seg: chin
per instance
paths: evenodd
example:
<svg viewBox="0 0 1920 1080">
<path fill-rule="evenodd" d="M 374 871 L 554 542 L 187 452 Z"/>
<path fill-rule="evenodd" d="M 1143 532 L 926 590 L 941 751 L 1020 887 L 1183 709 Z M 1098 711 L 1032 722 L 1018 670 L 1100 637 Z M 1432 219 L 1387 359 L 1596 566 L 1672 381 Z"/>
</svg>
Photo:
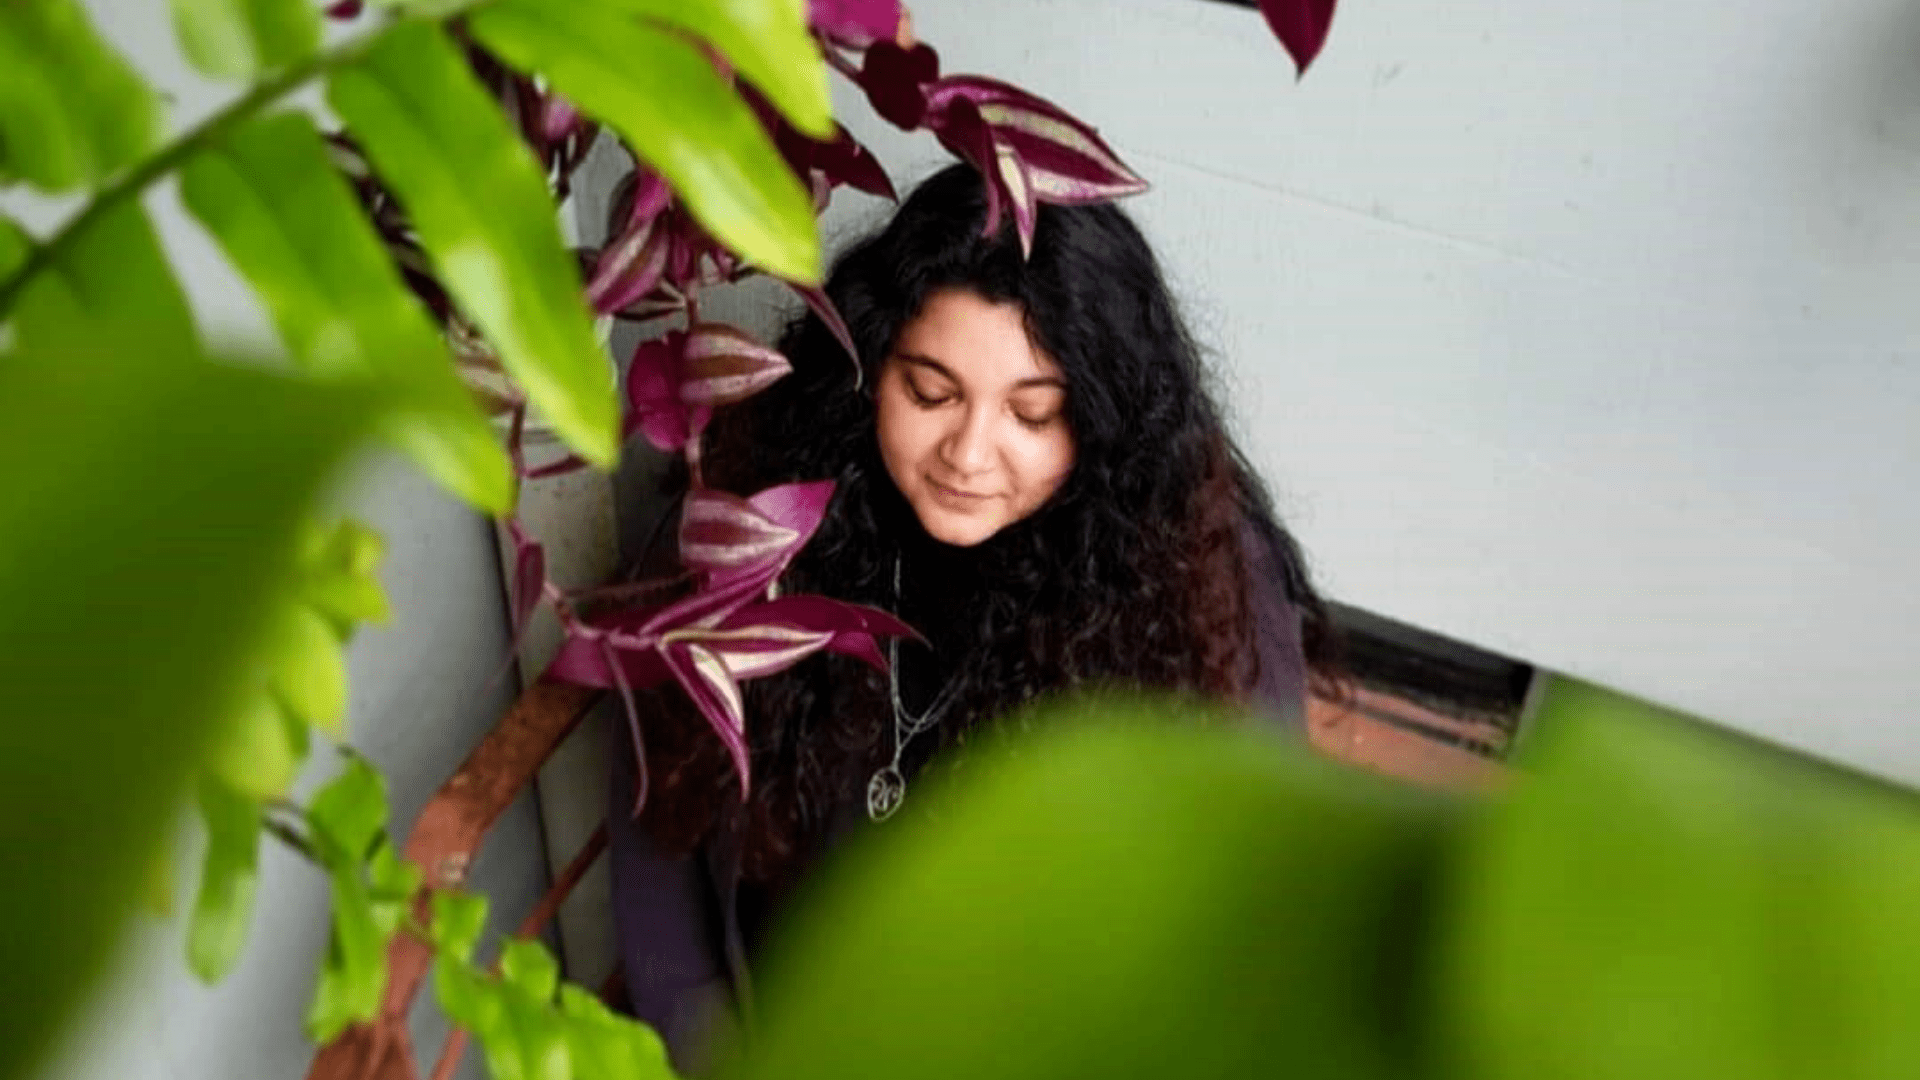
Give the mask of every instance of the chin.
<svg viewBox="0 0 1920 1080">
<path fill-rule="evenodd" d="M 962 520 L 958 521 L 944 515 L 930 521 L 927 516 L 916 514 L 922 527 L 932 540 L 951 546 L 964 548 L 976 546 L 991 538 L 998 531 L 998 527 L 982 523 Z"/>
</svg>

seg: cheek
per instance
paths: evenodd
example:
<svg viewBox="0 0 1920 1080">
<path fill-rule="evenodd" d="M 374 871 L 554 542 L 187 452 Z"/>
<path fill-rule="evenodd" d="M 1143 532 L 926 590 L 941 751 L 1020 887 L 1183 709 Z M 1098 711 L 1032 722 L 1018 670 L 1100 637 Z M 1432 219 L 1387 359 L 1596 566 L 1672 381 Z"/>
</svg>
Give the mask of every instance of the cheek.
<svg viewBox="0 0 1920 1080">
<path fill-rule="evenodd" d="M 1013 464 L 1021 484 L 1032 503 L 1042 502 L 1058 489 L 1071 471 L 1075 460 L 1075 449 L 1071 435 L 1062 430 L 1024 439 L 1018 453 L 1013 456 Z"/>
<path fill-rule="evenodd" d="M 902 400 L 894 388 L 883 385 L 876 407 L 876 436 L 884 463 L 896 479 L 909 472 L 923 452 L 924 432 L 924 417 L 917 415 L 918 411 Z"/>
</svg>

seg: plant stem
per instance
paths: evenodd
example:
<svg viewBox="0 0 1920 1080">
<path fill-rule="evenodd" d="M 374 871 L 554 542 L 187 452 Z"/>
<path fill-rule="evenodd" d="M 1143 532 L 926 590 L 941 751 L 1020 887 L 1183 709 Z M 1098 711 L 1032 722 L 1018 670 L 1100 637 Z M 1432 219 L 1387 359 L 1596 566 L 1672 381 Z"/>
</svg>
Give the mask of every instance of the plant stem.
<svg viewBox="0 0 1920 1080">
<path fill-rule="evenodd" d="M 136 199 L 150 186 L 200 150 L 317 75 L 357 59 L 384 33 L 378 30 L 332 50 L 325 51 L 261 83 L 173 141 L 100 190 L 81 211 L 67 221 L 56 234 L 36 246 L 14 274 L 0 283 L 0 319 L 6 316 L 27 284 L 37 275 L 58 262 L 72 244 L 97 220 L 130 199 Z"/>
<path fill-rule="evenodd" d="M 289 824 L 269 816 L 264 819 L 264 828 L 266 832 L 308 861 L 325 869 L 325 864 L 320 859 L 305 836 Z"/>
</svg>

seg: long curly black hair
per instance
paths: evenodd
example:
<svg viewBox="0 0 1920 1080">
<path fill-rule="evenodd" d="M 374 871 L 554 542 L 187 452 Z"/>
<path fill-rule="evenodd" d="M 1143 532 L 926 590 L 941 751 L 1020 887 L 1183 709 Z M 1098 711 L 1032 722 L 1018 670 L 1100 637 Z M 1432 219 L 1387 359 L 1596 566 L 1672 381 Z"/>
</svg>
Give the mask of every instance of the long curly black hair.
<svg viewBox="0 0 1920 1080">
<path fill-rule="evenodd" d="M 1145 239 L 1124 212 L 1112 205 L 1042 206 L 1028 258 L 1011 228 L 984 236 L 985 192 L 976 172 L 957 164 L 922 182 L 882 230 L 840 257 L 826 286 L 860 352 L 859 371 L 822 321 L 810 315 L 791 325 L 781 344 L 794 372 L 775 386 L 718 418 L 709 440 L 707 474 L 723 488 L 744 492 L 787 481 L 832 478 L 838 485 L 824 525 L 790 568 L 783 591 L 818 593 L 898 611 L 929 640 L 901 647 L 902 688 L 915 711 L 940 693 L 950 700 L 940 725 L 911 745 L 908 768 L 1047 691 L 1090 683 L 1133 685 L 1242 699 L 1258 677 L 1249 600 L 1247 526 L 1269 549 L 1300 619 L 1307 663 L 1318 676 L 1334 670 L 1334 634 L 1295 543 L 1276 520 L 1262 485 L 1229 437 L 1208 391 L 1205 368 Z M 1060 490 L 1039 511 L 970 549 L 949 548 L 928 538 L 887 476 L 876 441 L 873 391 L 898 334 L 931 295 L 948 288 L 1020 305 L 1033 341 L 1064 371 L 1075 464 Z M 772 879 L 805 853 L 838 808 L 861 796 L 869 773 L 893 753 L 887 679 L 846 657 L 816 656 L 787 672 L 746 686 L 754 785 L 746 803 L 717 740 L 694 718 L 649 737 L 650 827 L 672 847 L 689 847 L 730 814 L 739 814 L 747 876 Z"/>
</svg>

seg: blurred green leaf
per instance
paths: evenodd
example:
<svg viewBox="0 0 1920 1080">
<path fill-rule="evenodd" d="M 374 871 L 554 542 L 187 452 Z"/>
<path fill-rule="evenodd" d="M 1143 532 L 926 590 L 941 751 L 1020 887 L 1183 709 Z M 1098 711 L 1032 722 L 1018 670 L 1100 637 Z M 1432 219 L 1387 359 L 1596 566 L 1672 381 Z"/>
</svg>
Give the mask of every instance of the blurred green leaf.
<svg viewBox="0 0 1920 1080">
<path fill-rule="evenodd" d="M 560 986 L 560 1009 L 570 1020 L 567 1031 L 570 1052 L 576 1077 L 600 1080 L 664 1080 L 673 1076 L 663 1043 L 653 1030 L 628 1018 L 614 1014 L 593 994 L 572 983 Z"/>
<path fill-rule="evenodd" d="M 386 979 L 386 946 L 391 931 L 383 932 L 371 898 L 358 866 L 336 867 L 331 874 L 331 934 L 306 1019 L 307 1036 L 317 1044 L 326 1044 L 355 1022 L 369 1022 L 378 1014 Z"/>
<path fill-rule="evenodd" d="M 321 845 L 322 858 L 331 867 L 352 867 L 357 873 L 371 854 L 374 841 L 381 836 L 386 826 L 388 812 L 384 777 L 364 758 L 356 754 L 349 754 L 342 772 L 315 793 L 307 809 L 307 819 Z"/>
<path fill-rule="evenodd" d="M 175 854 L 171 847 L 164 844 L 155 848 L 149 858 L 147 871 L 144 875 L 140 903 L 147 913 L 163 919 L 171 919 L 175 906 L 174 894 L 176 887 L 175 866 Z"/>
<path fill-rule="evenodd" d="M 4 281 L 13 274 L 24 264 L 31 253 L 34 241 L 18 223 L 0 214 L 0 281 Z"/>
<path fill-rule="evenodd" d="M 472 967 L 469 962 L 442 955 L 436 958 L 433 967 L 433 981 L 437 1000 L 450 1022 L 467 1030 L 485 1043 L 487 1034 L 508 1023 L 497 990 L 497 985 Z"/>
<path fill-rule="evenodd" d="M 432 896 L 432 937 L 437 950 L 450 955 L 463 962 L 469 961 L 485 928 L 488 906 L 486 896 L 438 889 Z"/>
<path fill-rule="evenodd" d="M 621 7 L 646 18 L 693 33 L 718 48 L 745 79 L 755 85 L 797 129 L 818 139 L 831 139 L 835 133 L 826 66 L 808 25 L 807 0 L 708 0 L 696 4 L 680 0 L 612 0 L 607 6 Z"/>
<path fill-rule="evenodd" d="M 812 284 L 821 278 L 821 254 L 811 199 L 741 98 L 694 44 L 675 34 L 637 21 L 611 5 L 551 5 L 532 0 L 502 0 L 471 15 L 470 28 L 480 41 L 515 66 L 540 72 L 585 112 L 611 126 L 652 167 L 665 177 L 711 235 L 754 264 L 788 279 Z"/>
<path fill-rule="evenodd" d="M 379 901 L 410 901 L 422 885 L 423 873 L 418 866 L 402 858 L 389 840 L 378 845 L 368 863 L 368 879 L 372 895 Z"/>
<path fill-rule="evenodd" d="M 129 200 L 106 209 L 84 226 L 49 264 L 44 265 L 21 290 L 12 313 L 19 348 L 24 351 L 71 350 L 113 343 L 157 357 L 192 356 L 198 349 L 192 314 L 146 215 L 137 202 Z"/>
<path fill-rule="evenodd" d="M 503 362 L 541 414 L 580 456 L 601 467 L 610 466 L 617 454 L 618 413 L 610 361 L 597 340 L 583 297 L 577 264 L 561 239 L 555 207 L 539 166 L 451 43 L 433 26 L 413 22 L 388 31 L 362 61 L 337 72 L 329 82 L 328 101 L 355 133 L 373 166 L 402 203 L 442 283 L 497 349 Z M 545 8 L 555 18 L 574 9 L 570 4 Z"/>
<path fill-rule="evenodd" d="M 309 740 L 306 722 L 292 716 L 261 686 L 217 724 L 214 744 L 208 756 L 209 770 L 232 788 L 261 801 L 282 796 L 291 788 L 308 753 Z M 257 668 L 258 649 L 243 668 Z"/>
<path fill-rule="evenodd" d="M 556 991 L 559 980 L 559 969 L 555 959 L 542 943 L 535 939 L 514 937 L 506 940 L 502 946 L 500 962 L 501 973 L 507 982 L 540 1001 L 551 1001 Z"/>
<path fill-rule="evenodd" d="M 0 865 L 22 869 L 0 900 L 6 989 L 0 1008 L 0 1077 L 26 1073 L 105 964 L 157 848 L 163 847 L 222 716 L 229 715 L 245 691 L 240 671 L 290 570 L 296 523 L 335 464 L 364 431 L 371 404 L 358 393 L 172 355 L 19 355 L 0 360 L 0 401 L 7 403 L 6 444 L 15 459 L 58 463 L 14 470 L 0 494 L 0 672 L 15 721 L 0 724 Z"/>
<path fill-rule="evenodd" d="M 344 518 L 329 527 L 312 526 L 303 538 L 299 595 L 329 621 L 344 640 L 360 622 L 383 623 L 390 617 L 390 607 L 377 575 L 378 564 L 385 551 L 382 538 L 364 523 Z"/>
<path fill-rule="evenodd" d="M 1593 687 L 1558 679 L 1536 722 L 1548 742 L 1513 796 L 1467 837 L 1450 907 L 1452 925 L 1437 1022 L 1463 1074 L 1489 1079 L 1640 1080 L 1650 1077 L 1820 1077 L 1824 1080 L 1912 1077 L 1920 1052 L 1920 939 L 1912 915 L 1920 906 L 1920 803 Z"/>
<path fill-rule="evenodd" d="M 572 1075 L 572 1057 L 566 1053 L 566 1031 L 560 1016 L 544 1001 L 508 984 L 500 990 L 511 1032 L 496 1027 L 491 1041 L 482 1034 L 480 1041 L 486 1048 L 486 1060 L 495 1080 L 569 1080 Z"/>
<path fill-rule="evenodd" d="M 1274 731 L 1243 726 L 1182 703 L 1097 699 L 1015 722 L 1037 736 L 1000 751 L 974 746 L 951 784 L 919 783 L 900 817 L 848 854 L 772 948 L 757 985 L 761 1009 L 745 1057 L 721 1076 L 789 1079 L 910 1074 L 918 1078 L 1242 1078 L 1279 1073 L 1298 1080 L 1385 1080 L 1414 1074 L 1404 989 L 1419 976 L 1421 902 L 1449 816 L 1443 803 L 1322 761 Z"/>
<path fill-rule="evenodd" d="M 436 949 L 433 977 L 437 998 L 451 1021 L 475 1034 L 485 1051 L 490 1075 L 499 1080 L 524 1078 L 596 1080 L 669 1080 L 672 1076 L 661 1039 L 647 1027 L 612 1013 L 589 992 L 559 980 L 558 965 L 547 948 L 536 940 L 513 938 L 502 943 L 499 977 L 488 977 L 474 967 L 470 957 L 485 925 L 485 898 L 441 890 L 434 893 L 432 934 Z"/>
<path fill-rule="evenodd" d="M 317 50 L 321 35 L 319 6 L 309 0 L 171 0 L 174 23 L 183 52 L 199 71 L 212 77 L 250 80 L 308 58 Z"/>
<path fill-rule="evenodd" d="M 332 908 L 332 933 L 307 1016 L 307 1033 L 315 1043 L 326 1043 L 354 1022 L 370 1022 L 379 1010 L 386 984 L 388 941 L 404 919 L 418 870 L 399 863 L 385 834 L 388 813 L 385 780 L 367 760 L 352 753 L 342 773 L 316 793 L 306 812 L 319 858 L 329 867 Z"/>
<path fill-rule="evenodd" d="M 188 160 L 181 170 L 182 198 L 260 295 L 292 356 L 310 371 L 346 377 L 370 377 L 392 383 L 399 406 L 387 428 L 394 442 L 448 489 L 490 513 L 510 508 L 513 490 L 511 467 L 497 435 L 456 374 L 445 341 L 405 285 L 349 188 L 331 165 L 320 136 L 304 113 L 286 112 L 244 123 Z"/>
<path fill-rule="evenodd" d="M 0 5 L 0 185 L 17 178 L 51 194 L 99 182 L 144 155 L 151 146 L 159 128 L 156 98 L 128 63 L 99 37 L 78 0 L 14 0 Z"/>
<path fill-rule="evenodd" d="M 270 658 L 270 683 L 276 700 L 294 716 L 337 739 L 343 735 L 347 696 L 347 672 L 339 638 L 333 626 L 312 607 L 297 600 L 283 605 L 273 632 L 273 647 Z"/>
<path fill-rule="evenodd" d="M 206 778 L 199 787 L 199 806 L 208 837 L 200 884 L 189 927 L 188 956 L 190 969 L 203 981 L 212 984 L 227 975 L 245 947 L 258 881 L 258 848 L 263 822 L 261 804 L 215 778 Z"/>
</svg>

